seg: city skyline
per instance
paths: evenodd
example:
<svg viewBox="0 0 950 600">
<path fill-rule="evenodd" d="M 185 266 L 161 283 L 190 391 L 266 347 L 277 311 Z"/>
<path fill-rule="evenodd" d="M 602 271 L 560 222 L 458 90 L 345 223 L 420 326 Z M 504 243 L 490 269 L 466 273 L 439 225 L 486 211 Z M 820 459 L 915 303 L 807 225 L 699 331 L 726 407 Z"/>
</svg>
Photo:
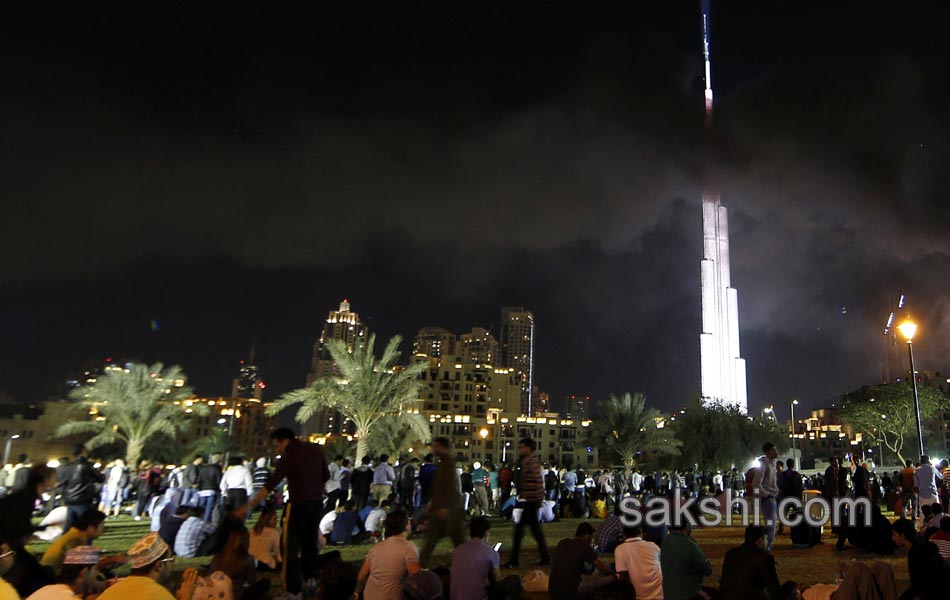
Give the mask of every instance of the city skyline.
<svg viewBox="0 0 950 600">
<path fill-rule="evenodd" d="M 218 10 L 205 3 L 184 15 L 171 6 L 69 7 L 64 13 L 29 2 L 4 19 L 6 101 L 2 106 L 5 217 L 0 222 L 0 392 L 26 402 L 42 400 L 94 358 L 114 356 L 181 364 L 199 389 L 225 395 L 253 339 L 266 398 L 303 385 L 327 311 L 348 297 L 380 339 L 402 334 L 404 357 L 418 328 L 434 324 L 459 333 L 496 324 L 500 306 L 528 306 L 537 320 L 532 381 L 557 404 L 569 393 L 602 399 L 612 392 L 644 392 L 650 405 L 670 412 L 700 392 L 701 299 L 696 264 L 702 257 L 702 63 L 697 2 L 525 6 L 310 5 L 290 14 L 262 5 Z M 787 5 L 742 1 L 717 3 L 712 15 L 717 126 L 712 174 L 729 211 L 731 280 L 741 294 L 739 333 L 747 369 L 749 411 L 798 398 L 807 409 L 903 368 L 903 360 L 885 365 L 881 329 L 898 294 L 906 294 L 920 329 L 913 347 L 920 370 L 942 370 L 950 349 L 950 307 L 944 282 L 950 277 L 946 161 L 950 154 L 950 82 L 943 76 L 950 51 L 941 41 L 950 6 L 891 6 L 886 17 L 844 5 Z"/>
</svg>

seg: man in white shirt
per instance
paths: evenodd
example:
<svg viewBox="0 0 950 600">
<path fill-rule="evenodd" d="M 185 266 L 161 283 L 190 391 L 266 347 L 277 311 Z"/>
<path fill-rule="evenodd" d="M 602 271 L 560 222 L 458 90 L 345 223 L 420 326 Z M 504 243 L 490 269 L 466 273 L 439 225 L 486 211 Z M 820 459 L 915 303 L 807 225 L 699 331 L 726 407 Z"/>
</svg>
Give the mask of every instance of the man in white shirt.
<svg viewBox="0 0 950 600">
<path fill-rule="evenodd" d="M 633 586 L 638 600 L 663 600 L 663 580 L 660 559 L 660 547 L 652 542 L 643 540 L 641 526 L 624 527 L 625 541 L 614 549 L 615 567 L 620 579 L 629 579 Z"/>
<path fill-rule="evenodd" d="M 240 457 L 233 457 L 228 460 L 228 467 L 221 478 L 220 489 L 225 507 L 225 512 L 229 512 L 245 504 L 253 491 L 253 479 L 249 470 L 244 466 L 243 461 Z"/>
<path fill-rule="evenodd" d="M 380 505 L 372 509 L 364 521 L 364 529 L 375 536 L 379 533 L 382 528 L 382 525 L 387 515 L 390 504 L 389 501 L 383 501 Z"/>
<path fill-rule="evenodd" d="M 940 501 L 937 497 L 937 488 L 936 479 L 944 480 L 941 470 L 933 468 L 928 455 L 922 455 L 920 458 L 921 467 L 917 468 L 914 474 L 914 485 L 918 491 L 918 506 L 924 506 L 932 504 Z M 921 511 L 921 530 L 923 530 L 923 514 Z"/>
<path fill-rule="evenodd" d="M 755 501 L 759 503 L 762 516 L 766 521 L 765 528 L 767 532 L 767 540 L 766 551 L 771 552 L 777 526 L 777 502 L 778 488 L 776 478 L 776 467 L 775 462 L 778 455 L 777 449 L 773 443 L 768 442 L 763 445 L 763 455 L 759 459 L 759 464 L 755 469 L 753 480 L 753 490 Z"/>
<path fill-rule="evenodd" d="M 340 482 L 341 472 L 342 455 L 337 455 L 332 462 L 328 463 L 328 468 L 330 475 L 326 481 L 324 487 L 326 498 L 325 510 L 328 512 L 334 511 L 337 507 L 341 494 L 341 486 Z"/>
<path fill-rule="evenodd" d="M 713 495 L 717 494 L 724 489 L 723 486 L 723 476 L 721 471 L 717 471 L 712 480 L 713 486 Z"/>
<path fill-rule="evenodd" d="M 630 476 L 631 486 L 631 494 L 638 495 L 642 492 L 643 476 L 638 469 L 634 469 Z"/>
</svg>

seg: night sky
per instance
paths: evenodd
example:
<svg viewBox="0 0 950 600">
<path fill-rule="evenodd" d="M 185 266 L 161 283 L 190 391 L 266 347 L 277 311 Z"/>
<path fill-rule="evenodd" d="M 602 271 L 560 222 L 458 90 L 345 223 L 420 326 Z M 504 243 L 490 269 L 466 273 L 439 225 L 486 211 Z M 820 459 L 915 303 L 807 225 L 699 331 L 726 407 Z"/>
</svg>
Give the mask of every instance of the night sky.
<svg viewBox="0 0 950 600">
<path fill-rule="evenodd" d="M 235 369 L 254 337 L 269 398 L 302 385 L 324 317 L 345 296 L 379 336 L 404 335 L 406 352 L 419 326 L 437 324 L 462 334 L 473 326 L 496 328 L 504 305 L 524 305 L 536 313 L 536 382 L 554 398 L 643 390 L 651 404 L 669 411 L 699 392 L 699 261 L 701 257 L 702 74 L 699 2 L 473 3 L 374 2 L 306 3 L 302 9 L 235 1 L 214 3 L 9 2 L 2 9 L 0 191 L 0 391 L 19 401 L 44 400 L 87 361 L 111 357 L 181 364 L 201 395 L 227 395 Z M 712 46 L 717 108 L 716 173 L 731 219 L 733 283 L 739 290 L 741 337 L 752 409 L 798 397 L 808 409 L 881 377 L 881 332 L 891 299 L 904 292 L 921 329 L 916 347 L 919 369 L 950 370 L 950 204 L 948 3 L 891 3 L 884 11 L 860 2 L 730 2 L 713 2 Z"/>
</svg>

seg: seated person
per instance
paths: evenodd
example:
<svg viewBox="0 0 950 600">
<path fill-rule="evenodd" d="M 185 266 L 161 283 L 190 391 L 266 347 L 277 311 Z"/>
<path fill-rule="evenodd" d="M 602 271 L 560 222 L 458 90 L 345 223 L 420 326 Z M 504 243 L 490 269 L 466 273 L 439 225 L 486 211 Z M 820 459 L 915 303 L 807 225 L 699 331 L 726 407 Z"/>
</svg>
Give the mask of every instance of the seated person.
<svg viewBox="0 0 950 600">
<path fill-rule="evenodd" d="M 326 600 L 350 600 L 356 587 L 358 571 L 350 564 L 343 561 L 339 551 L 335 550 L 320 556 L 320 578 L 317 591 L 317 597 Z"/>
<path fill-rule="evenodd" d="M 16 551 L 5 541 L 0 544 L 0 600 L 19 600 L 20 597 L 16 590 L 5 578 L 10 570 L 14 565 L 16 559 L 15 556 Z"/>
<path fill-rule="evenodd" d="M 318 528 L 320 534 L 328 540 L 332 532 L 334 524 L 338 514 L 337 510 L 332 510 L 324 514 L 319 523 Z"/>
<path fill-rule="evenodd" d="M 594 548 L 597 553 L 612 553 L 616 546 L 623 542 L 623 526 L 620 520 L 620 507 L 618 502 L 612 512 L 598 528 L 594 536 Z"/>
<path fill-rule="evenodd" d="M 358 515 L 361 520 L 365 523 L 367 517 L 371 511 L 379 507 L 379 502 L 375 499 L 371 500 L 358 511 Z"/>
<path fill-rule="evenodd" d="M 950 516 L 944 516 L 940 522 L 939 530 L 932 535 L 931 534 L 930 541 L 936 545 L 941 556 L 946 560 L 950 560 Z"/>
<path fill-rule="evenodd" d="M 494 600 L 501 600 L 510 596 L 515 598 L 521 590 L 521 579 L 515 574 L 502 580 L 499 572 L 500 560 L 498 553 L 490 546 L 490 524 L 484 516 L 477 516 L 470 521 L 470 540 L 456 547 L 453 552 L 450 579 L 450 600 L 486 600 L 490 597 Z"/>
<path fill-rule="evenodd" d="M 944 516 L 942 505 L 938 502 L 936 502 L 931 505 L 931 518 L 922 525 L 921 530 L 925 539 L 929 539 L 932 534 L 939 530 L 939 526 L 940 522 Z"/>
<path fill-rule="evenodd" d="M 360 569 L 357 580 L 356 595 L 363 593 L 365 600 L 371 600 L 389 598 L 401 598 L 403 581 L 420 570 L 418 548 L 406 538 L 410 528 L 410 520 L 405 512 L 397 511 L 387 515 L 385 523 L 385 539 L 371 547 Z"/>
<path fill-rule="evenodd" d="M 696 541 L 691 538 L 691 526 L 688 520 L 683 519 L 679 524 L 672 525 L 670 534 L 663 540 L 661 547 L 661 564 L 663 576 L 663 590 L 665 600 L 691 600 L 701 594 L 703 579 L 712 575 L 712 566 Z"/>
<path fill-rule="evenodd" d="M 79 517 L 70 529 L 52 543 L 43 555 L 40 562 L 44 566 L 51 567 L 57 576 L 63 563 L 66 552 L 72 548 L 79 546 L 85 546 L 100 537 L 103 531 L 106 515 L 98 510 L 88 510 Z"/>
<path fill-rule="evenodd" d="M 885 563 L 878 561 L 869 566 L 862 562 L 855 562 L 844 572 L 839 574 L 841 584 L 817 584 L 807 588 L 802 593 L 803 600 L 858 599 L 885 598 L 890 599 L 898 597 L 896 583 L 893 568 Z"/>
<path fill-rule="evenodd" d="M 27 600 L 80 600 L 90 595 L 98 594 L 105 586 L 105 578 L 98 577 L 97 566 L 99 559 L 99 550 L 92 546 L 82 545 L 73 547 L 66 551 L 58 571 L 56 583 L 42 587 L 27 598 Z"/>
<path fill-rule="evenodd" d="M 577 527 L 574 538 L 561 539 L 554 550 L 548 589 L 550 600 L 567 600 L 591 598 L 598 589 L 617 582 L 617 577 L 611 569 L 600 560 L 591 544 L 595 528 L 585 521 Z M 593 573 L 595 568 L 601 574 L 583 581 L 583 575 Z"/>
<path fill-rule="evenodd" d="M 606 517 L 606 502 L 597 490 L 592 490 L 588 498 L 588 507 L 591 518 L 602 519 Z"/>
<path fill-rule="evenodd" d="M 174 549 L 175 555 L 187 558 L 203 555 L 207 555 L 214 540 L 215 526 L 205 521 L 198 513 L 204 513 L 199 509 L 190 515 L 181 526 L 175 538 Z"/>
<path fill-rule="evenodd" d="M 355 502 L 349 499 L 347 502 L 339 506 L 334 524 L 329 541 L 334 544 L 348 544 L 362 542 L 365 538 L 363 528 L 363 524 L 361 523 L 355 510 Z"/>
<path fill-rule="evenodd" d="M 233 588 L 233 596 L 235 600 L 259 600 L 265 596 L 270 587 L 270 580 L 266 578 L 259 579 L 254 557 L 249 553 L 249 543 L 250 537 L 246 527 L 231 527 L 230 534 L 224 548 L 215 555 L 208 569 L 209 573 L 222 572 L 230 578 Z"/>
<path fill-rule="evenodd" d="M 151 532 L 133 544 L 128 553 L 131 570 L 130 576 L 124 578 L 105 590 L 97 600 L 191 600 L 197 578 L 197 571 L 193 569 L 185 570 L 177 593 L 174 597 L 163 585 L 169 578 L 172 572 L 172 552 L 156 532 Z"/>
<path fill-rule="evenodd" d="M 777 573 L 775 559 L 766 549 L 766 531 L 764 527 L 749 524 L 745 530 L 745 540 L 743 544 L 727 551 L 724 558 L 718 598 L 722 600 L 741 600 L 766 594 L 770 600 L 782 600 L 783 596 Z"/>
<path fill-rule="evenodd" d="M 168 546 L 173 548 L 175 544 L 175 540 L 181 527 L 188 517 L 193 515 L 198 516 L 195 508 L 185 505 L 180 505 L 172 516 L 162 525 L 158 531 L 159 535 Z"/>
<path fill-rule="evenodd" d="M 539 522 L 553 522 L 556 520 L 555 509 L 557 503 L 552 500 L 543 500 L 540 505 L 537 513 Z M 518 508 L 513 508 L 511 511 L 511 518 L 514 523 L 519 523 L 524 509 Z"/>
<path fill-rule="evenodd" d="M 909 599 L 914 598 L 930 599 L 945 598 L 946 594 L 945 583 L 948 577 L 947 566 L 941 557 L 936 545 L 919 537 L 915 531 L 915 522 L 901 517 L 893 525 L 893 537 L 896 545 L 907 550 L 907 557 L 910 580 L 910 588 L 900 597 Z"/>
<path fill-rule="evenodd" d="M 366 532 L 378 537 L 384 521 L 388 512 L 390 505 L 389 500 L 384 500 L 371 510 L 363 521 L 363 525 Z"/>
<path fill-rule="evenodd" d="M 858 516 L 858 524 L 854 527 L 849 527 L 848 536 L 849 543 L 867 552 L 882 555 L 893 555 L 895 546 L 892 536 L 892 527 L 890 521 L 881 512 L 880 507 L 876 504 L 871 504 L 871 526 L 866 528 L 863 524 L 863 510 Z"/>
<path fill-rule="evenodd" d="M 276 510 L 271 506 L 267 506 L 261 512 L 255 525 L 250 531 L 250 539 L 249 552 L 257 561 L 257 570 L 262 571 L 269 571 L 278 570 L 279 566 L 282 561 L 280 546 L 280 534 L 276 527 L 277 523 Z"/>
<path fill-rule="evenodd" d="M 663 577 L 660 559 L 660 547 L 643 539 L 643 531 L 640 526 L 624 526 L 625 541 L 621 544 L 614 551 L 615 565 L 620 581 L 632 584 L 637 600 L 663 600 Z"/>
</svg>

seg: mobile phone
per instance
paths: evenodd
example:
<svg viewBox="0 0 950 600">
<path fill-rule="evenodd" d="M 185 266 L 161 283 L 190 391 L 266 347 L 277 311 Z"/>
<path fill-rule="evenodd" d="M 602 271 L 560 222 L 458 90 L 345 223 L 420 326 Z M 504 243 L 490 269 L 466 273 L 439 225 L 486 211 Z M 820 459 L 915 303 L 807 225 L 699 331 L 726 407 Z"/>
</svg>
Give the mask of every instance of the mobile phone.
<svg viewBox="0 0 950 600">
<path fill-rule="evenodd" d="M 493 547 L 494 551 L 497 552 L 499 551 L 502 546 L 502 542 L 497 542 Z"/>
</svg>

